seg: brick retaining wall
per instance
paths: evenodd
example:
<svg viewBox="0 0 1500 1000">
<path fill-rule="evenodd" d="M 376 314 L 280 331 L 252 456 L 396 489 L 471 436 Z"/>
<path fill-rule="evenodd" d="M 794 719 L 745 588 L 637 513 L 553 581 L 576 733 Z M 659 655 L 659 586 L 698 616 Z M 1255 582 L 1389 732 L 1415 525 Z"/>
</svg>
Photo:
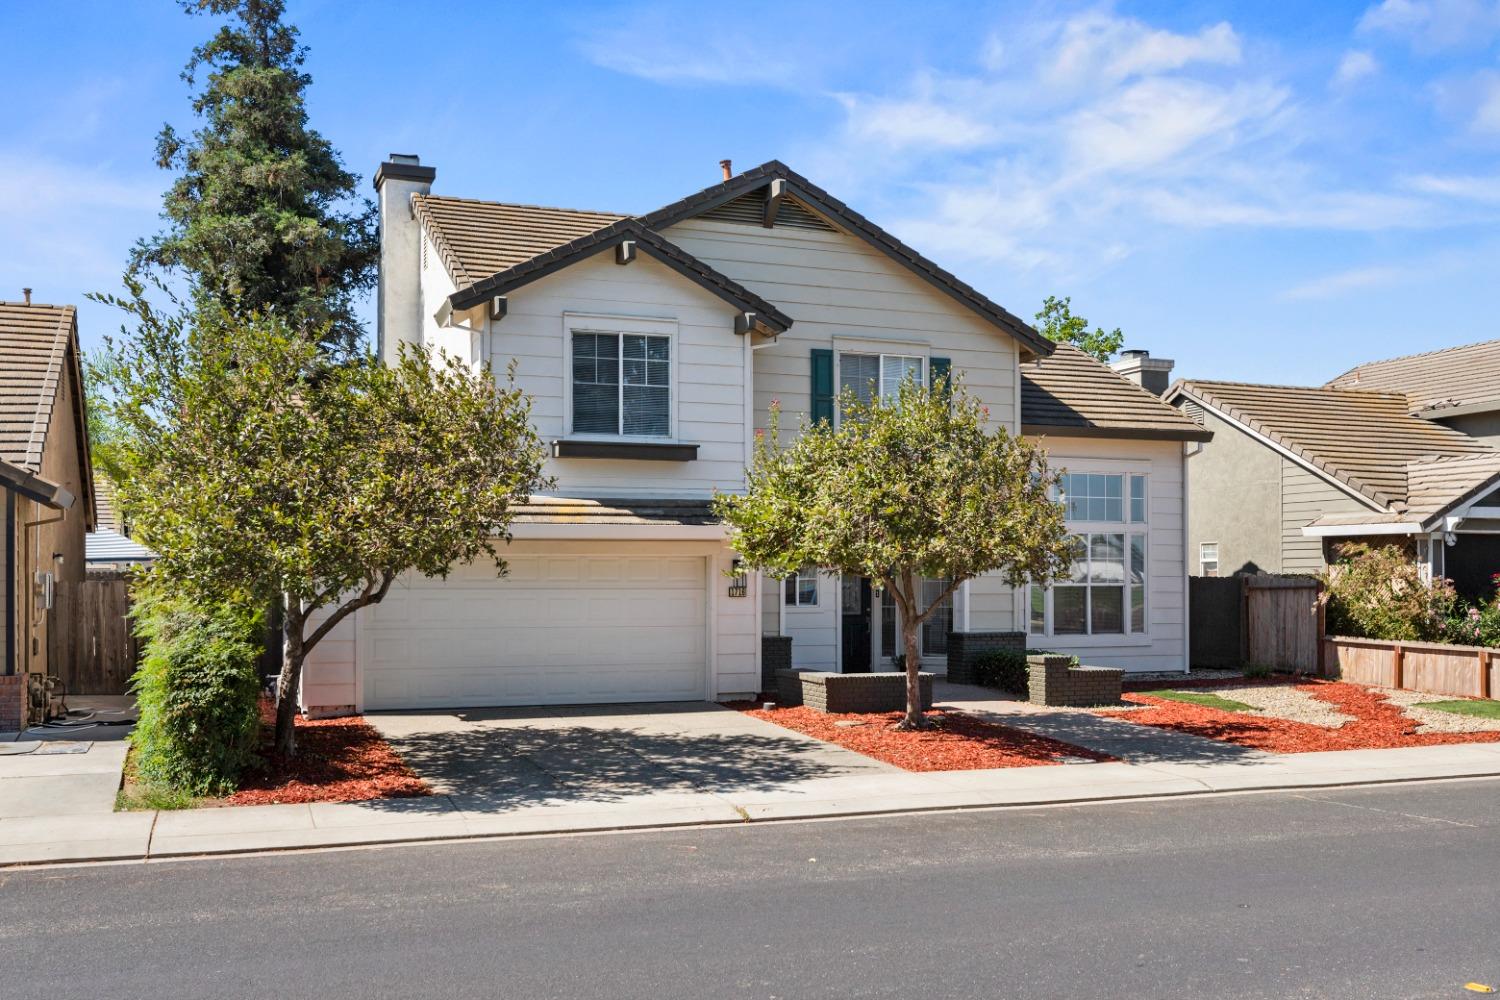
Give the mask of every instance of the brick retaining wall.
<svg viewBox="0 0 1500 1000">
<path fill-rule="evenodd" d="M 1124 671 L 1118 668 L 1087 666 L 1072 666 L 1072 657 L 1055 655 L 1030 655 L 1028 659 L 1028 690 L 1030 703 L 1037 705 L 1083 707 L 1119 704 L 1122 682 Z"/>
<path fill-rule="evenodd" d="M 818 711 L 837 714 L 900 711 L 906 708 L 906 674 L 893 672 L 849 674 L 784 669 L 777 672 L 778 703 L 787 706 L 805 705 Z M 923 710 L 931 709 L 933 674 L 923 671 L 918 674 Z"/>
<path fill-rule="evenodd" d="M 993 632 L 950 632 L 948 636 L 947 680 L 954 683 L 975 684 L 977 680 L 974 670 L 974 662 L 986 653 L 1002 650 L 1025 651 L 1027 636 L 1025 632 Z"/>
<path fill-rule="evenodd" d="M 769 693 L 777 691 L 777 671 L 792 669 L 791 651 L 792 647 L 792 637 L 772 634 L 763 634 L 761 638 L 762 658 L 762 673 L 761 692 Z"/>
</svg>

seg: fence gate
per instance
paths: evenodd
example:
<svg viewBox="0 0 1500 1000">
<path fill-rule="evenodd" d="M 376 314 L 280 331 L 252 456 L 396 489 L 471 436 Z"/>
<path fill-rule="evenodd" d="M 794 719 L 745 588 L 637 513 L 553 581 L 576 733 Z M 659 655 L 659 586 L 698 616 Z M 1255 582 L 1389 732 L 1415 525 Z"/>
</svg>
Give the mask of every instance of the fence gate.
<svg viewBox="0 0 1500 1000">
<path fill-rule="evenodd" d="M 69 694 L 118 695 L 127 693 L 127 683 L 137 667 L 139 649 L 127 615 L 130 606 L 126 581 L 122 578 L 97 578 L 81 581 L 58 581 L 48 623 L 49 671 L 62 679 Z"/>
<path fill-rule="evenodd" d="M 1321 585 L 1313 578 L 1292 576 L 1249 575 L 1241 577 L 1243 608 L 1243 662 L 1278 669 L 1322 673 L 1323 610 L 1318 600 Z"/>
</svg>

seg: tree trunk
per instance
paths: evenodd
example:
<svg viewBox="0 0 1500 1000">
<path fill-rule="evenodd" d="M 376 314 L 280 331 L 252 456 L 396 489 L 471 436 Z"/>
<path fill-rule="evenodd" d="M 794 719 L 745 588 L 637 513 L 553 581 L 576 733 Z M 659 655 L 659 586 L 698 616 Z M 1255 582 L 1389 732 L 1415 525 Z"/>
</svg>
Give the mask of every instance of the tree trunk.
<svg viewBox="0 0 1500 1000">
<path fill-rule="evenodd" d="M 294 726 L 301 669 L 305 653 L 302 636 L 304 621 L 300 608 L 295 611 L 288 600 L 283 627 L 283 662 L 276 689 L 276 712 L 275 749 L 277 753 L 288 757 L 295 754 L 295 730 Z"/>
<path fill-rule="evenodd" d="M 913 576 L 910 572 L 903 574 L 902 583 L 908 593 L 897 602 L 901 610 L 901 627 L 904 643 L 904 658 L 906 689 L 906 714 L 898 728 L 905 729 L 923 729 L 928 727 L 922 704 L 919 675 L 921 665 L 918 644 L 920 623 L 917 611 L 917 594 Z"/>
</svg>

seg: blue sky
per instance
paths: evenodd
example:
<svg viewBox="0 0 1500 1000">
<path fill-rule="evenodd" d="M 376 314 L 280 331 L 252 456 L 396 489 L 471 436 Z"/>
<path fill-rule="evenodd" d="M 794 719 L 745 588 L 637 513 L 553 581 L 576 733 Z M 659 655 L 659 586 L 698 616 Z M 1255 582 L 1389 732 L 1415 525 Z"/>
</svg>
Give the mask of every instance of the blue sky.
<svg viewBox="0 0 1500 1000">
<path fill-rule="evenodd" d="M 1291 3 L 970 4 L 966 3 L 432 3 L 289 0 L 289 14 L 309 48 L 311 118 L 364 180 L 388 151 L 416 152 L 438 168 L 439 193 L 630 212 L 646 211 L 718 180 L 718 159 L 731 156 L 738 170 L 779 157 L 1028 319 L 1047 294 L 1069 295 L 1091 321 L 1124 328 L 1128 343 L 1177 360 L 1179 375 L 1317 383 L 1362 360 L 1493 338 L 1500 235 L 1500 2 L 1445 0 Z M 53 3 L 18 0 L 0 12 L 0 297 L 14 299 L 29 284 L 40 301 L 79 302 L 87 291 L 115 289 L 130 243 L 153 230 L 166 176 L 153 165 L 154 135 L 163 122 L 192 126 L 181 65 L 212 25 L 165 0 Z M 86 347 L 119 327 L 116 314 L 85 302 L 81 327 Z"/>
</svg>

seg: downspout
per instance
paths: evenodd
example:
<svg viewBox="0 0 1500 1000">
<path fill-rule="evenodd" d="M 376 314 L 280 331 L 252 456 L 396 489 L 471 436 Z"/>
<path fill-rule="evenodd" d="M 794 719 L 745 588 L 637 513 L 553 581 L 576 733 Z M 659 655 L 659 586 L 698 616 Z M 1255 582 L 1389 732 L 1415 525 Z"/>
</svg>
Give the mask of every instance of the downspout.
<svg viewBox="0 0 1500 1000">
<path fill-rule="evenodd" d="M 3 676 L 13 676 L 16 671 L 16 585 L 16 494 L 8 488 L 5 492 L 5 570 L 7 585 L 5 616 L 5 660 Z"/>
<path fill-rule="evenodd" d="M 1185 612 L 1183 626 L 1184 650 L 1184 674 L 1191 672 L 1191 606 L 1190 583 L 1192 554 L 1189 550 L 1190 528 L 1190 479 L 1189 460 L 1202 452 L 1204 448 L 1204 442 L 1200 441 L 1183 447 L 1183 512 L 1182 535 L 1184 558 L 1183 576 Z"/>
</svg>

